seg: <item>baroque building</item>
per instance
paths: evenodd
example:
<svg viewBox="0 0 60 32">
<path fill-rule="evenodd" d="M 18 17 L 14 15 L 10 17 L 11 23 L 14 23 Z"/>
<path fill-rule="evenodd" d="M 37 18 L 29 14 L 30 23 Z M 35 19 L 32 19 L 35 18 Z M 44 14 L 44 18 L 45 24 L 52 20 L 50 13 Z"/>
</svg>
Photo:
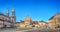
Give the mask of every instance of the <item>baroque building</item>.
<svg viewBox="0 0 60 32">
<path fill-rule="evenodd" d="M 32 19 L 28 16 L 26 16 L 25 20 L 25 24 L 28 25 L 30 25 L 32 23 Z"/>
<path fill-rule="evenodd" d="M 0 28 L 2 28 L 13 27 L 15 26 L 16 19 L 15 12 L 14 8 L 12 8 L 12 16 L 9 16 L 9 11 L 7 7 L 6 14 L 5 16 L 3 13 L 0 13 Z"/>
<path fill-rule="evenodd" d="M 24 21 L 22 20 L 20 20 L 20 25 L 19 23 L 20 27 L 26 28 L 24 27 L 32 27 L 30 26 L 32 22 L 32 19 L 28 16 L 27 15 Z"/>
<path fill-rule="evenodd" d="M 49 19 L 48 24 L 49 27 L 55 29 L 56 28 L 60 28 L 60 13 L 57 13 Z"/>
</svg>

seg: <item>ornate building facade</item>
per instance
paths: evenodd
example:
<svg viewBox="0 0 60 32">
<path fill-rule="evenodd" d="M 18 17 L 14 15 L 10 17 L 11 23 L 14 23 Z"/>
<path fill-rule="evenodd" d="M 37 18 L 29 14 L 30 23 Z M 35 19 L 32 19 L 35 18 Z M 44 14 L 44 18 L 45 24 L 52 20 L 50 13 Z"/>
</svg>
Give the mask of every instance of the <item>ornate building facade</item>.
<svg viewBox="0 0 60 32">
<path fill-rule="evenodd" d="M 6 15 L 5 15 L 2 13 L 0 13 L 0 28 L 12 27 L 16 26 L 14 25 L 16 21 L 16 18 L 14 8 L 12 8 L 12 16 L 10 18 L 9 14 L 9 10 L 7 8 L 6 13 Z"/>
<path fill-rule="evenodd" d="M 58 13 L 56 14 L 49 19 L 48 24 L 49 27 L 55 29 L 56 28 L 60 28 L 60 13 Z"/>
<path fill-rule="evenodd" d="M 27 15 L 24 21 L 22 20 L 20 20 L 20 25 L 19 23 L 20 27 L 26 28 L 24 27 L 31 27 L 32 21 L 32 19 L 28 16 Z"/>
</svg>

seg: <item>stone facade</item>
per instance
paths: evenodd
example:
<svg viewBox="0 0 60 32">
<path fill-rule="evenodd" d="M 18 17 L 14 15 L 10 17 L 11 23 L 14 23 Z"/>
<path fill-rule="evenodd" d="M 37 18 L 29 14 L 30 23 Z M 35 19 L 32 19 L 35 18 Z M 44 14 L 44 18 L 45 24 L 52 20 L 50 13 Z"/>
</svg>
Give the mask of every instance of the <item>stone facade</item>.
<svg viewBox="0 0 60 32">
<path fill-rule="evenodd" d="M 49 19 L 48 24 L 49 27 L 55 29 L 56 28 L 60 28 L 60 14 L 58 13 L 56 14 L 52 17 Z"/>
<path fill-rule="evenodd" d="M 25 21 L 20 20 L 20 27 L 26 28 L 24 27 L 30 27 L 31 25 L 30 24 L 32 23 L 32 19 L 28 16 L 26 16 Z"/>
<path fill-rule="evenodd" d="M 17 18 L 15 16 L 12 16 L 11 17 L 9 16 L 9 10 L 7 9 L 6 15 L 3 14 L 3 13 L 0 13 L 0 28 L 14 27 L 14 24 L 15 24 L 15 19 Z M 13 13 L 15 14 L 15 12 L 14 11 L 12 11 L 12 15 Z M 13 9 L 12 9 L 13 10 Z"/>
</svg>

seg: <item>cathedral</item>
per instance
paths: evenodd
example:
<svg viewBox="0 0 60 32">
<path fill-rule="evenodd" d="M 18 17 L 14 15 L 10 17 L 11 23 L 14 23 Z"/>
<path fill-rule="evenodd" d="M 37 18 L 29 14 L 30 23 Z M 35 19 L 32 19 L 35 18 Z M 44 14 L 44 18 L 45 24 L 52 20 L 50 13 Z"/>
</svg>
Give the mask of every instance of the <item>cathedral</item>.
<svg viewBox="0 0 60 32">
<path fill-rule="evenodd" d="M 9 10 L 7 8 L 6 13 L 6 15 L 5 15 L 2 13 L 0 13 L 0 28 L 4 28 L 15 27 L 16 20 L 15 11 L 13 7 L 12 9 L 12 16 L 9 16 Z"/>
</svg>

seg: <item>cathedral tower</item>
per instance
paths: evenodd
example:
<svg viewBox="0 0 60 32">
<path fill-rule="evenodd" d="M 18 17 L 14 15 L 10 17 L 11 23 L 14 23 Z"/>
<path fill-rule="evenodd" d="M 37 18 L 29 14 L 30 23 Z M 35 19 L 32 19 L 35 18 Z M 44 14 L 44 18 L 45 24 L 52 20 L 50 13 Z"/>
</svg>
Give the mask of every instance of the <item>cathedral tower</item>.
<svg viewBox="0 0 60 32">
<path fill-rule="evenodd" d="M 16 18 L 15 14 L 15 10 L 13 6 L 12 11 L 12 17 L 15 23 Z"/>
<path fill-rule="evenodd" d="M 14 24 L 16 23 L 16 19 L 14 7 L 12 9 L 12 13 L 11 22 L 13 22 L 13 26 L 12 24 L 13 28 L 15 25 Z"/>
</svg>

